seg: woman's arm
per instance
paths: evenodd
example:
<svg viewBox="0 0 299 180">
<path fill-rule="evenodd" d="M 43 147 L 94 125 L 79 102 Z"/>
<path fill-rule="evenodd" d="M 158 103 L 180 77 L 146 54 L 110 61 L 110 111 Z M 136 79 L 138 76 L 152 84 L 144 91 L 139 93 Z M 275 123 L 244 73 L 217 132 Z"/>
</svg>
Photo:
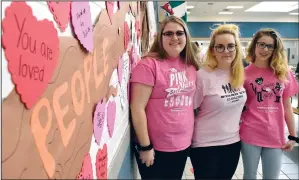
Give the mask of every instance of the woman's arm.
<svg viewBox="0 0 299 180">
<path fill-rule="evenodd" d="M 296 137 L 295 125 L 293 111 L 291 103 L 290 98 L 285 98 L 283 101 L 285 115 L 285 119 L 289 132 L 289 133 L 291 136 L 295 136 Z"/>
<path fill-rule="evenodd" d="M 131 107 L 132 120 L 133 124 L 137 137 L 138 140 L 141 146 L 146 146 L 150 145 L 150 141 L 148 133 L 147 124 L 147 119 L 145 111 L 145 108 L 152 92 L 152 86 L 147 85 L 139 83 L 132 83 L 131 100 Z"/>
</svg>

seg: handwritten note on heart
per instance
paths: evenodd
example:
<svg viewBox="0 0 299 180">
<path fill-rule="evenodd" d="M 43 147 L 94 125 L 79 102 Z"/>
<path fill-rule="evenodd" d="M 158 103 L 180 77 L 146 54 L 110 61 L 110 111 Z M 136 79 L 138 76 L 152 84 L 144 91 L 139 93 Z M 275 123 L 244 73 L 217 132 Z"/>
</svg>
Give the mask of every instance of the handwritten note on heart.
<svg viewBox="0 0 299 180">
<path fill-rule="evenodd" d="M 107 171 L 108 158 L 107 149 L 107 145 L 105 144 L 104 143 L 102 151 L 101 149 L 98 150 L 96 158 L 96 174 L 98 179 L 107 179 L 108 172 Z"/>
<path fill-rule="evenodd" d="M 114 129 L 114 125 L 116 116 L 116 104 L 113 100 L 112 102 L 109 102 L 107 109 L 107 123 L 109 136 L 112 137 Z"/>
<path fill-rule="evenodd" d="M 39 99 L 47 87 L 48 83 L 51 79 L 57 63 L 59 50 L 59 42 L 57 32 L 52 22 L 47 20 L 37 21 L 36 17 L 33 16 L 31 7 L 30 7 L 24 2 L 12 2 L 10 6 L 5 9 L 5 17 L 2 22 L 3 32 L 2 40 L 6 58 L 8 61 L 8 67 L 12 77 L 12 80 L 16 86 L 17 91 L 21 96 L 22 103 L 25 103 L 26 107 L 30 109 Z"/>
<path fill-rule="evenodd" d="M 53 15 L 55 20 L 58 25 L 59 29 L 63 32 L 64 32 L 68 25 L 70 18 L 70 16 L 71 2 L 64 2 L 52 1 L 48 1 L 47 3 L 50 10 Z"/>
<path fill-rule="evenodd" d="M 91 160 L 90 154 L 88 153 L 84 158 L 84 160 L 82 166 L 81 171 L 78 175 L 76 179 L 93 179 L 93 174 Z"/>
<path fill-rule="evenodd" d="M 113 2 L 109 1 L 106 1 L 106 7 L 108 14 L 111 24 L 112 24 L 112 17 L 114 9 L 114 3 L 116 2 L 111 1 Z"/>
<path fill-rule="evenodd" d="M 74 29 L 75 33 L 77 36 L 77 37 L 81 43 L 88 51 L 92 53 L 93 51 L 94 46 L 93 39 L 93 35 L 91 19 L 91 14 L 90 9 L 89 2 L 86 1 L 84 2 L 73 1 L 71 7 L 72 22 Z"/>
<path fill-rule="evenodd" d="M 130 40 L 130 30 L 127 22 L 124 22 L 124 46 L 125 50 L 127 50 Z"/>
<path fill-rule="evenodd" d="M 102 101 L 97 103 L 96 109 L 94 113 L 93 122 L 93 129 L 96 143 L 99 145 L 100 145 L 100 143 L 102 135 L 104 125 L 105 115 L 106 100 L 104 98 Z"/>
</svg>

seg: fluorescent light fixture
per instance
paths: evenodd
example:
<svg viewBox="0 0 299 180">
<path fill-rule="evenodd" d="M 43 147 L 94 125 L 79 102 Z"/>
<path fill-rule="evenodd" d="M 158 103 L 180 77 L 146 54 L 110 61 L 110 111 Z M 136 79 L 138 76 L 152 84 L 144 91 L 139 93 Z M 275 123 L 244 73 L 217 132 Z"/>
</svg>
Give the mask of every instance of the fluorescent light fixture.
<svg viewBox="0 0 299 180">
<path fill-rule="evenodd" d="M 288 13 L 291 15 L 299 15 L 299 13 Z"/>
<path fill-rule="evenodd" d="M 245 6 L 227 6 L 226 10 L 227 9 L 241 9 Z"/>
<path fill-rule="evenodd" d="M 188 11 L 187 10 L 187 14 L 190 14 L 192 12 Z"/>
<path fill-rule="evenodd" d="M 247 12 L 289 12 L 293 10 L 298 9 L 298 2 L 296 1 L 279 1 L 281 2 L 275 1 L 264 1 L 266 2 L 262 2 L 244 11 Z"/>
<path fill-rule="evenodd" d="M 193 9 L 195 7 L 193 6 L 187 6 L 187 9 Z"/>
<path fill-rule="evenodd" d="M 229 15 L 233 14 L 233 12 L 223 11 L 225 12 L 220 12 L 217 14 L 225 14 Z"/>
</svg>

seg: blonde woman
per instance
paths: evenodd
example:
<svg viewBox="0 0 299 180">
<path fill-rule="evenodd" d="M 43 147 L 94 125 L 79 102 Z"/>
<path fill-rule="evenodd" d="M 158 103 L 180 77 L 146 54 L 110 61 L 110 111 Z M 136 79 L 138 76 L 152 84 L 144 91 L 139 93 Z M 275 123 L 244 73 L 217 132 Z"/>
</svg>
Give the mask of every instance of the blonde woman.
<svg viewBox="0 0 299 180">
<path fill-rule="evenodd" d="M 283 150 L 288 151 L 292 150 L 296 139 L 296 135 L 294 125 L 294 118 L 292 108 L 290 101 L 290 97 L 298 92 L 298 85 L 288 66 L 282 41 L 279 35 L 275 30 L 266 28 L 256 32 L 248 48 L 247 60 L 252 63 L 245 70 L 246 77 L 244 86 L 246 90 L 248 97 L 246 104 L 246 111 L 243 112 L 240 133 L 242 141 L 242 153 L 244 168 L 244 179 L 256 179 L 257 169 L 260 157 L 262 161 L 263 179 L 278 179 L 280 173 Z M 284 133 L 284 123 L 286 123 L 290 134 L 288 142 L 285 142 Z"/>
<path fill-rule="evenodd" d="M 219 25 L 211 34 L 210 43 L 207 52 L 207 56 L 205 64 L 197 73 L 197 89 L 194 100 L 195 109 L 199 112 L 195 119 L 195 124 L 190 158 L 194 169 L 194 174 L 196 179 L 218 179 L 220 178 L 231 179 L 236 169 L 239 159 L 241 146 L 239 134 L 239 125 L 241 113 L 246 100 L 246 93 L 243 87 L 244 77 L 244 68 L 242 62 L 242 53 L 238 27 L 233 24 Z"/>
<path fill-rule="evenodd" d="M 159 31 L 149 52 L 137 65 L 132 72 L 131 81 L 132 90 L 131 93 L 131 106 L 132 120 L 136 136 L 135 147 L 135 153 L 138 166 L 142 179 L 181 179 L 183 173 L 191 142 L 194 124 L 193 105 L 193 98 L 195 90 L 196 72 L 198 67 L 191 43 L 190 36 L 186 24 L 180 19 L 171 15 L 165 19 L 160 25 Z"/>
</svg>

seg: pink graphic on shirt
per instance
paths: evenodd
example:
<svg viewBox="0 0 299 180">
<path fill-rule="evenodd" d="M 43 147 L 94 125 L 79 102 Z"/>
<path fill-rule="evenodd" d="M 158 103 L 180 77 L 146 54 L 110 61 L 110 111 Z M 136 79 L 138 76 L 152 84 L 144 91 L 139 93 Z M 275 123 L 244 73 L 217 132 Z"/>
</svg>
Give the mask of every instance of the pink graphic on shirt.
<svg viewBox="0 0 299 180">
<path fill-rule="evenodd" d="M 181 71 L 177 71 L 174 67 L 169 70 L 169 87 L 164 90 L 168 93 L 164 102 L 164 107 L 172 108 L 171 109 L 171 111 L 182 111 L 186 108 L 183 107 L 187 107 L 192 105 L 192 100 L 194 98 L 188 95 L 183 95 L 186 93 L 190 93 L 194 90 L 194 86 L 195 82 L 193 81 L 189 81 L 188 78 L 187 73 L 185 70 Z"/>
</svg>

